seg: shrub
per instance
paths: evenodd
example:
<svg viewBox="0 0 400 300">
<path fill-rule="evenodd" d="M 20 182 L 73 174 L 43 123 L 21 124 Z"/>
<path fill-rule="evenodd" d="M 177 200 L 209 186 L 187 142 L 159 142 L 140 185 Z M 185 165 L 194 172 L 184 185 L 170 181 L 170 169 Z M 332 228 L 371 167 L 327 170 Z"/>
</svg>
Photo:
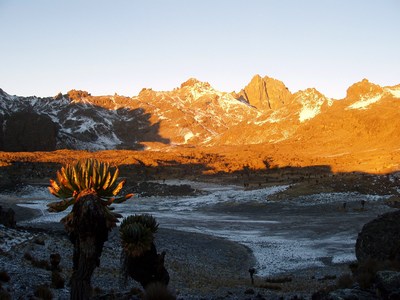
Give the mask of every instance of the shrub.
<svg viewBox="0 0 400 300">
<path fill-rule="evenodd" d="M 158 282 L 156 283 L 152 283 L 147 286 L 143 299 L 146 300 L 172 300 L 176 299 L 176 296 L 168 289 L 166 285 Z"/>
<path fill-rule="evenodd" d="M 337 280 L 336 285 L 338 289 L 346 289 L 352 287 L 354 283 L 353 277 L 349 274 L 342 274 Z"/>
<path fill-rule="evenodd" d="M 6 271 L 1 271 L 0 274 L 0 281 L 4 282 L 8 282 L 10 281 L 10 277 Z"/>
<path fill-rule="evenodd" d="M 46 300 L 50 300 L 54 297 L 52 292 L 49 288 L 49 287 L 45 285 L 41 285 L 37 287 L 36 288 L 34 292 L 34 296 L 38 297 L 40 299 Z"/>
<path fill-rule="evenodd" d="M 399 261 L 387 260 L 382 261 L 373 259 L 368 259 L 359 263 L 357 268 L 354 273 L 355 277 L 361 288 L 366 289 L 371 287 L 374 281 L 376 274 L 379 271 L 388 270 L 399 271 L 400 269 Z"/>
<path fill-rule="evenodd" d="M 41 245 L 45 245 L 45 243 L 44 239 L 40 238 L 36 238 L 34 241 L 35 244 Z"/>
<path fill-rule="evenodd" d="M 33 258 L 31 254 L 32 253 L 26 252 L 24 254 L 24 259 L 29 260 L 27 261 L 32 261 L 33 259 Z"/>
<path fill-rule="evenodd" d="M 45 269 L 46 270 L 50 270 L 50 265 L 48 261 L 46 260 L 40 260 L 32 259 L 31 263 L 33 264 L 31 265 L 37 268 Z"/>
<path fill-rule="evenodd" d="M 65 284 L 65 280 L 64 279 L 58 271 L 53 271 L 52 274 L 51 278 L 52 286 L 53 287 L 57 289 L 59 289 L 64 288 Z"/>
<path fill-rule="evenodd" d="M 6 291 L 4 290 L 0 290 L 0 299 L 3 300 L 10 300 L 12 299 L 10 294 Z"/>
</svg>

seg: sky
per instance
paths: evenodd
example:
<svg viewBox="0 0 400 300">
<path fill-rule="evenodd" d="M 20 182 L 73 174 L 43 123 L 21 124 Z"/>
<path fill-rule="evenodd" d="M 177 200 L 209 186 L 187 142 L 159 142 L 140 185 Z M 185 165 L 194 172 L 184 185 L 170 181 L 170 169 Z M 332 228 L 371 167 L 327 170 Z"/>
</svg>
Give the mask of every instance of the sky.
<svg viewBox="0 0 400 300">
<path fill-rule="evenodd" d="M 217 90 L 228 92 L 239 91 L 246 86 L 254 75 L 268 76 L 282 81 L 292 93 L 312 87 L 329 97 L 337 99 L 345 97 L 347 88 L 352 84 L 366 78 L 372 82 L 384 86 L 400 84 L 400 0 L 191 0 L 0 0 L 0 87 L 9 94 L 25 96 L 53 96 L 60 92 L 65 93 L 72 89 L 86 90 L 93 95 L 113 95 L 136 96 L 143 87 L 159 91 L 173 89 L 191 77 L 208 82 Z"/>
</svg>

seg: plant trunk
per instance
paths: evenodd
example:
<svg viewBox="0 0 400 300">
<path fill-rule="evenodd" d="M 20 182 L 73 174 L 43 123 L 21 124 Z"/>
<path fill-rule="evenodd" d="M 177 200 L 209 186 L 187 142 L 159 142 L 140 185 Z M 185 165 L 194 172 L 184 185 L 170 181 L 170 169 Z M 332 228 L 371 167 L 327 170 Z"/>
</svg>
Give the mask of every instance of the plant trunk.
<svg viewBox="0 0 400 300">
<path fill-rule="evenodd" d="M 143 255 L 135 257 L 129 256 L 124 256 L 124 263 L 125 273 L 133 279 L 138 282 L 142 285 L 145 290 L 150 283 L 161 283 L 167 286 L 169 282 L 169 274 L 164 265 L 165 252 L 158 254 L 153 242 L 150 250 L 145 252 Z"/>
<path fill-rule="evenodd" d="M 78 197 L 76 202 L 72 208 L 73 218 L 67 229 L 70 233 L 70 241 L 74 244 L 73 261 L 73 271 L 71 279 L 71 290 L 70 299 L 77 300 L 85 300 L 90 298 L 91 292 L 91 278 L 94 270 L 100 263 L 100 258 L 104 242 L 108 239 L 108 231 L 104 209 L 97 196 L 89 191 L 83 192 Z"/>
</svg>

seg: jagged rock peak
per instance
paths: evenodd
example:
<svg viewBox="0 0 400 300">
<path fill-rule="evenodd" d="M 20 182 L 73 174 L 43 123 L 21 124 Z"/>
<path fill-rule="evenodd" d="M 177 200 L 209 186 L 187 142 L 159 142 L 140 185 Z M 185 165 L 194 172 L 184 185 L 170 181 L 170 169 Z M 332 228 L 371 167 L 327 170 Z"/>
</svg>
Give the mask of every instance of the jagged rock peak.
<svg viewBox="0 0 400 300">
<path fill-rule="evenodd" d="M 308 88 L 308 89 L 296 92 L 293 96 L 295 102 L 299 103 L 302 107 L 299 113 L 299 122 L 303 122 L 313 118 L 317 115 L 321 113 L 321 108 L 325 105 L 331 106 L 333 102 L 317 90 L 314 88 Z"/>
<path fill-rule="evenodd" d="M 276 109 L 282 106 L 289 101 L 292 95 L 286 86 L 280 81 L 270 77 L 266 76 L 263 78 L 257 73 L 252 79 L 248 85 L 236 96 L 243 98 L 247 101 L 252 105 L 260 109 Z"/>
<path fill-rule="evenodd" d="M 294 95 L 295 98 L 305 98 L 309 99 L 309 98 L 313 99 L 322 98 L 326 98 L 326 96 L 324 95 L 316 89 L 314 88 L 308 88 L 304 90 L 301 90 L 292 95 Z"/>
<path fill-rule="evenodd" d="M 77 90 L 73 89 L 69 91 L 68 91 L 67 95 L 69 99 L 73 100 L 78 101 L 80 100 L 91 96 L 91 94 L 86 91 L 81 90 Z"/>
<path fill-rule="evenodd" d="M 202 86 L 204 88 L 211 88 L 210 84 L 208 82 L 204 82 L 197 80 L 199 79 L 193 78 L 189 78 L 189 79 L 181 84 L 180 88 L 189 87 Z"/>
<path fill-rule="evenodd" d="M 367 98 L 377 96 L 378 94 L 382 94 L 384 91 L 382 87 L 373 83 L 372 83 L 367 79 L 364 78 L 362 81 L 355 83 L 348 88 L 347 90 L 347 94 L 346 98 L 352 100 L 358 100 L 362 98 Z"/>
</svg>

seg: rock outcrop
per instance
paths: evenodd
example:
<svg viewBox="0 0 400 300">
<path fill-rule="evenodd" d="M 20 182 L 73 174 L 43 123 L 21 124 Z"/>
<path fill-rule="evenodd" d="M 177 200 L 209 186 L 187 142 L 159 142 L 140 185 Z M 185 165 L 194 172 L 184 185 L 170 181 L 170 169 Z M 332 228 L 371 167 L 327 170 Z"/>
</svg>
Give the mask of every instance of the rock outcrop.
<svg viewBox="0 0 400 300">
<path fill-rule="evenodd" d="M 373 260 L 382 261 L 388 260 L 393 261 L 400 262 L 400 210 L 397 211 L 386 213 L 364 225 L 358 236 L 355 249 L 357 260 L 361 263 L 371 259 Z"/>
<path fill-rule="evenodd" d="M 267 76 L 263 78 L 259 75 L 255 75 L 247 86 L 238 94 L 238 98 L 243 98 L 247 101 L 252 105 L 260 109 L 272 109 L 274 110 L 283 106 L 283 105 L 288 103 L 292 95 L 287 88 L 281 81 L 271 78 L 267 77 Z"/>
<path fill-rule="evenodd" d="M 56 149 L 75 149 L 93 151 L 111 149 L 162 149 L 166 147 L 179 145 L 192 146 L 210 146 L 272 144 L 289 145 L 293 149 L 294 145 L 303 151 L 322 154 L 333 155 L 344 153 L 356 153 L 368 155 L 367 161 L 373 161 L 369 158 L 371 153 L 363 153 L 367 149 L 376 149 L 392 155 L 398 148 L 398 132 L 400 132 L 400 86 L 381 87 L 366 80 L 354 84 L 349 88 L 347 98 L 340 100 L 333 100 L 326 97 L 315 89 L 306 89 L 292 94 L 281 81 L 265 76 L 256 75 L 239 94 L 222 92 L 215 89 L 208 83 L 191 78 L 171 91 L 155 91 L 151 89 L 143 89 L 138 96 L 126 97 L 115 94 L 111 96 L 92 96 L 86 91 L 72 90 L 65 95 L 60 93 L 55 97 L 17 97 L 0 90 L 0 115 L 4 116 L 3 123 L 0 117 L 0 123 L 5 131 L 11 121 L 9 117 L 18 112 L 29 112 L 48 116 L 58 126 Z M 10 151 L 39 150 L 52 149 L 52 145 L 48 147 L 26 148 L 15 134 L 14 128 L 7 137 L 0 135 L 0 150 L 6 147 Z M 384 168 L 389 171 L 398 169 L 396 160 L 387 156 L 388 164 L 380 161 L 385 155 L 377 155 L 381 157 L 371 163 L 368 169 L 377 172 Z M 35 146 L 43 137 L 36 136 Z M 14 124 L 15 129 L 21 130 L 22 125 Z M 47 131 L 43 139 L 51 137 Z M 32 139 L 32 136 L 26 135 L 26 139 Z M 363 158 L 362 169 L 365 162 Z"/>
<path fill-rule="evenodd" d="M 362 81 L 355 83 L 348 88 L 347 90 L 347 94 L 346 98 L 349 100 L 358 100 L 362 98 L 369 98 L 383 93 L 383 88 L 378 85 L 374 84 L 370 82 L 366 79 L 363 79 Z"/>
<path fill-rule="evenodd" d="M 3 150 L 12 152 L 23 151 L 52 151 L 56 149 L 57 137 L 57 132 L 58 130 L 57 125 L 53 122 L 49 116 L 30 112 L 16 112 L 6 119 L 3 126 L 4 133 L 3 140 Z"/>
<path fill-rule="evenodd" d="M 377 272 L 375 281 L 376 287 L 377 290 L 381 299 L 400 299 L 400 272 L 390 271 L 379 271 L 381 272 Z"/>
<path fill-rule="evenodd" d="M 4 149 L 4 134 L 3 130 L 0 130 L 0 149 Z M 2 115 L 0 115 L 0 129 L 3 129 L 4 120 L 4 116 Z M 1 88 L 0 91 L 1 93 Z"/>
<path fill-rule="evenodd" d="M 10 208 L 7 210 L 3 210 L 2 206 L 0 206 L 0 224 L 4 225 L 4 226 L 13 228 L 16 227 L 15 214 L 14 210 L 11 208 Z"/>
</svg>

